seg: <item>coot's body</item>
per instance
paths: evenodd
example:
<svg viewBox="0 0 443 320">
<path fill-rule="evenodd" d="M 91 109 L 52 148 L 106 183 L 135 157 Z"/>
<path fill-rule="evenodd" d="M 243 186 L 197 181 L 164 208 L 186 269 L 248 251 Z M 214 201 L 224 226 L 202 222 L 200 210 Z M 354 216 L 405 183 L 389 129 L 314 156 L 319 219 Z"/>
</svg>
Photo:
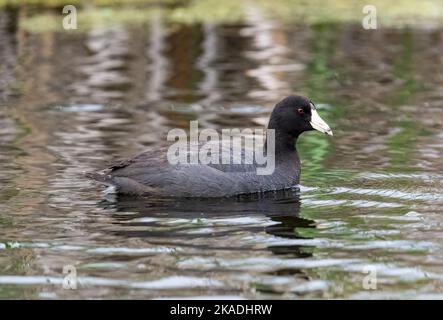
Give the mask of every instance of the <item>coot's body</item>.
<svg viewBox="0 0 443 320">
<path fill-rule="evenodd" d="M 269 174 L 260 175 L 256 172 L 259 166 L 253 158 L 249 159 L 243 158 L 243 164 L 222 164 L 222 160 L 217 164 L 197 164 L 183 163 L 171 164 L 167 156 L 167 148 L 147 151 L 129 160 L 123 161 L 99 173 L 93 173 L 88 176 L 107 185 L 113 185 L 119 193 L 138 195 L 156 195 L 172 197 L 224 197 L 291 188 L 299 183 L 300 171 L 300 162 L 295 146 L 296 140 L 302 132 L 316 129 L 324 133 L 332 135 L 332 131 L 323 120 L 319 117 L 314 105 L 311 101 L 299 96 L 289 96 L 276 105 L 271 115 L 268 129 L 275 129 L 275 169 Z M 243 156 L 247 158 L 248 153 L 243 151 Z"/>
</svg>

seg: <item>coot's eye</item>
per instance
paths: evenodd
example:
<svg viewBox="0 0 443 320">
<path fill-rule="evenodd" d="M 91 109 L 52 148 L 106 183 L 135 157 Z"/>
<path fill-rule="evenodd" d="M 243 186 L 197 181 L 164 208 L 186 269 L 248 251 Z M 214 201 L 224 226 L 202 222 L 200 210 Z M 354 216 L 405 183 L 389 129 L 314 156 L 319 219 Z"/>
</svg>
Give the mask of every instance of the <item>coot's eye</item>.
<svg viewBox="0 0 443 320">
<path fill-rule="evenodd" d="M 302 108 L 298 108 L 298 110 L 297 110 L 299 114 L 304 114 L 304 110 Z"/>
</svg>

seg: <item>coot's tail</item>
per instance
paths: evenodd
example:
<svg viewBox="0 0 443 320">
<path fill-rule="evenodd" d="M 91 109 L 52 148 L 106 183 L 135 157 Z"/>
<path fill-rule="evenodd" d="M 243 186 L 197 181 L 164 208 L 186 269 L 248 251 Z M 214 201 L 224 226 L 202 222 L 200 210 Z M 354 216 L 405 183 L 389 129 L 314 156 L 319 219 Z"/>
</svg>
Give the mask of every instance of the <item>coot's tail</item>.
<svg viewBox="0 0 443 320">
<path fill-rule="evenodd" d="M 116 193 L 132 195 L 140 196 L 147 195 L 161 194 L 158 190 L 149 186 L 140 183 L 130 178 L 124 177 L 114 177 L 109 174 L 97 172 L 92 172 L 90 173 L 83 173 L 87 178 L 91 179 L 107 186 L 112 187 L 112 193 L 116 192 Z"/>
<path fill-rule="evenodd" d="M 94 180 L 108 186 L 112 186 L 116 184 L 114 183 L 111 175 L 102 173 L 94 172 L 86 172 L 88 173 L 84 173 L 85 177 L 90 178 L 88 179 Z"/>
</svg>

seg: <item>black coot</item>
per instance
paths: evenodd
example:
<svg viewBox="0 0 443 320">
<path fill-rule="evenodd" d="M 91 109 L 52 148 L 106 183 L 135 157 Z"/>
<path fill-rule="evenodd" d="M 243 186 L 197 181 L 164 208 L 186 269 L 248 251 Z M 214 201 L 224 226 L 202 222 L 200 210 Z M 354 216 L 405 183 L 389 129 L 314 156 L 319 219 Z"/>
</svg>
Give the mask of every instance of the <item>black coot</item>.
<svg viewBox="0 0 443 320">
<path fill-rule="evenodd" d="M 332 135 L 331 129 L 319 116 L 314 104 L 309 100 L 300 96 L 289 96 L 278 103 L 271 114 L 267 129 L 274 129 L 275 143 L 275 151 L 272 155 L 267 149 L 268 157 L 274 156 L 274 163 L 272 172 L 264 174 L 258 174 L 258 169 L 265 165 L 256 163 L 255 158 L 246 160 L 248 153 L 243 150 L 243 161 L 239 164 L 222 162 L 205 164 L 199 163 L 179 163 L 173 164 L 168 160 L 166 148 L 147 151 L 133 158 L 119 163 L 99 173 L 91 173 L 87 176 L 104 184 L 115 186 L 117 192 L 124 194 L 165 196 L 170 197 L 227 197 L 242 194 L 258 193 L 295 187 L 299 182 L 300 172 L 300 162 L 296 148 L 296 140 L 301 133 L 315 129 L 323 133 Z M 218 149 L 221 157 L 223 153 L 222 149 Z M 228 147 L 232 152 L 232 147 L 229 143 Z"/>
</svg>

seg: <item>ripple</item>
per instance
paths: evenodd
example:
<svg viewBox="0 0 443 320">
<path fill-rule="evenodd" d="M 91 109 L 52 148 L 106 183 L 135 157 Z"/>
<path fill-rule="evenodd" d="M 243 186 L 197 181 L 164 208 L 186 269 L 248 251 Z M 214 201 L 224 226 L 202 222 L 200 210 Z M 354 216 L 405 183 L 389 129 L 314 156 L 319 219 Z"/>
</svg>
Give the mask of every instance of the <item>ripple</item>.
<svg viewBox="0 0 443 320">
<path fill-rule="evenodd" d="M 180 249 L 167 247 L 163 247 L 141 248 L 137 248 L 117 247 L 101 247 L 97 248 L 93 248 L 85 250 L 90 253 L 111 254 L 144 254 L 165 253 L 169 253 L 179 251 Z"/>
<path fill-rule="evenodd" d="M 271 271 L 280 268 L 318 268 L 345 265 L 357 262 L 359 261 L 356 259 L 323 259 L 319 260 L 305 259 L 281 259 L 260 257 L 256 258 L 248 257 L 244 259 L 222 259 L 204 258 L 201 257 L 197 258 L 193 258 L 178 262 L 178 266 L 182 268 L 203 268 L 207 270 L 218 268 L 241 270 L 266 271 Z"/>
<path fill-rule="evenodd" d="M 443 201 L 443 194 L 419 193 L 417 192 L 396 190 L 392 189 L 378 189 L 356 188 L 358 189 L 351 188 L 339 187 L 330 192 L 332 194 L 346 194 L 353 193 L 363 195 L 373 196 L 374 195 L 383 197 L 396 199 L 403 200 L 416 200 L 439 201 Z"/>
<path fill-rule="evenodd" d="M 132 281 L 116 279 L 112 279 L 92 277 L 77 277 L 78 286 L 83 287 L 97 286 L 102 287 L 119 287 L 149 290 L 163 290 L 174 289 L 191 288 L 214 287 L 221 287 L 223 282 L 208 278 L 189 277 L 179 276 L 174 276 L 151 281 Z M 65 279 L 63 278 L 40 276 L 0 276 L 0 284 L 9 285 L 57 285 L 61 287 Z"/>
<path fill-rule="evenodd" d="M 59 111 L 71 113 L 72 112 L 96 112 L 104 110 L 106 108 L 102 105 L 96 104 L 76 104 L 78 105 L 72 104 L 74 105 L 58 105 L 51 108 L 58 111 Z"/>
<path fill-rule="evenodd" d="M 376 173 L 367 172 L 363 173 L 360 173 L 358 177 L 369 179 L 378 180 L 401 179 L 415 180 L 436 181 L 443 181 L 443 176 L 433 173 L 434 174 L 422 173 Z"/>
<path fill-rule="evenodd" d="M 332 206 L 348 206 L 360 208 L 364 208 L 364 207 L 368 208 L 372 207 L 383 208 L 397 208 L 405 206 L 400 203 L 384 202 L 364 200 L 340 200 L 336 199 L 328 200 L 322 200 L 316 199 L 304 198 L 303 201 L 304 204 L 315 207 Z"/>
</svg>

